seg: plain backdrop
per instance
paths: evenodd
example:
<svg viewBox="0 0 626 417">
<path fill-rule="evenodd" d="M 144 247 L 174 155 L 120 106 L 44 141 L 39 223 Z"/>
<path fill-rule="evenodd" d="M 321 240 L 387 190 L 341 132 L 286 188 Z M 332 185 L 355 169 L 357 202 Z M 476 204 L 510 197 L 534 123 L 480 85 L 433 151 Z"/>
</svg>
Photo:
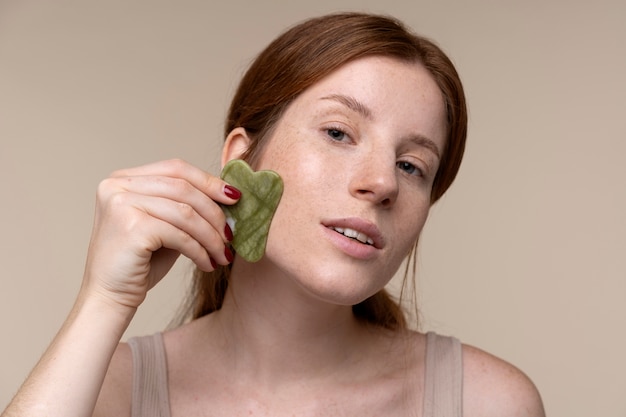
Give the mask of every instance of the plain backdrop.
<svg viewBox="0 0 626 417">
<path fill-rule="evenodd" d="M 386 13 L 399 17 L 418 32 L 436 40 L 455 62 L 465 84 L 470 110 L 469 143 L 460 176 L 447 195 L 434 207 L 420 243 L 417 282 L 421 329 L 454 335 L 518 365 L 537 383 L 549 416 L 626 416 L 626 171 L 624 160 L 626 153 L 626 4 L 615 1 L 360 1 L 354 0 L 278 1 L 177 1 L 129 0 L 71 1 L 0 0 L 0 267 L 0 409 L 6 405 L 64 320 L 79 286 L 90 233 L 96 185 L 113 170 L 168 158 L 183 158 L 217 175 L 223 117 L 235 86 L 252 57 L 283 29 L 305 18 L 332 11 L 356 10 Z M 162 330 L 173 316 L 188 283 L 189 263 L 181 261 L 141 308 L 125 337 Z"/>
</svg>

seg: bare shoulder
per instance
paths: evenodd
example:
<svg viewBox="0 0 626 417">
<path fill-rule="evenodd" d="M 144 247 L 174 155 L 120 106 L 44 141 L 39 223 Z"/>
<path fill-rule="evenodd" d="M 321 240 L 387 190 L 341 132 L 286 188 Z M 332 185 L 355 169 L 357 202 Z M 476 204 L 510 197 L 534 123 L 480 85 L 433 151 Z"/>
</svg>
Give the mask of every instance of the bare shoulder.
<svg viewBox="0 0 626 417">
<path fill-rule="evenodd" d="M 533 382 L 520 370 L 511 364 L 484 351 L 468 345 L 463 345 L 463 354 L 464 388 L 463 399 L 465 416 L 479 416 L 483 417 L 492 416 L 527 417 L 544 417 L 545 413 L 540 395 Z"/>
<path fill-rule="evenodd" d="M 96 406 L 93 416 L 96 417 L 117 416 L 122 417 L 130 417 L 131 413 L 132 379 L 132 355 L 129 345 L 125 343 L 120 343 L 116 349 L 109 366 Z"/>
</svg>

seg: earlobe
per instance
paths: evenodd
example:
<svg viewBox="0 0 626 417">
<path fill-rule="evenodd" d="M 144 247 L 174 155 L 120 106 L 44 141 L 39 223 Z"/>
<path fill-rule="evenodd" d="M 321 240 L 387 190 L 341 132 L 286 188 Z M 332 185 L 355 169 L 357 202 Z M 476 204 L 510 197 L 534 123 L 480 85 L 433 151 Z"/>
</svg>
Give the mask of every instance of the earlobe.
<svg viewBox="0 0 626 417">
<path fill-rule="evenodd" d="M 246 131 L 243 127 L 237 127 L 230 132 L 225 141 L 222 153 L 221 163 L 222 167 L 228 162 L 233 159 L 239 159 L 246 151 L 250 145 L 251 141 Z"/>
</svg>

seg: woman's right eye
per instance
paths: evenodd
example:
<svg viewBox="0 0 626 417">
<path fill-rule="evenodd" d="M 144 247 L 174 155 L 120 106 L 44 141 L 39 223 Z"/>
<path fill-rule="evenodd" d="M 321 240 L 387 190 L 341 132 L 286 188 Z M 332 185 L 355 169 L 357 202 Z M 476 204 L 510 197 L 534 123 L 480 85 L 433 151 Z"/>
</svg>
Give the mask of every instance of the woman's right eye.
<svg viewBox="0 0 626 417">
<path fill-rule="evenodd" d="M 328 136 L 332 139 L 336 141 L 340 141 L 344 140 L 345 136 L 344 132 L 338 129 L 331 128 L 326 130 Z"/>
</svg>

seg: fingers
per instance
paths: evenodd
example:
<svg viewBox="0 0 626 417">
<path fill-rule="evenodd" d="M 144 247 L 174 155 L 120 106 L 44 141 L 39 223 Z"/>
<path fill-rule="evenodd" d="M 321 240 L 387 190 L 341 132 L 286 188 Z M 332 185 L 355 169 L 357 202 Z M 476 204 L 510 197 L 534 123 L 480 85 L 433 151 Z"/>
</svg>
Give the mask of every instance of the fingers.
<svg viewBox="0 0 626 417">
<path fill-rule="evenodd" d="M 219 264 L 226 265 L 232 261 L 229 257 L 224 238 L 224 222 L 205 218 L 190 204 L 165 198 L 133 193 L 124 193 L 122 198 L 125 200 L 123 204 L 129 205 L 149 216 L 149 223 L 152 228 L 146 227 L 141 234 L 153 237 L 148 250 L 155 251 L 163 247 L 177 250 L 189 258 L 205 270 L 215 269 L 209 257 Z M 217 223 L 223 226 L 215 227 L 213 223 Z M 220 215 L 223 220 L 223 215 L 220 209 Z"/>
<path fill-rule="evenodd" d="M 102 215 L 114 213 L 112 223 L 119 221 L 128 223 L 129 213 L 114 212 L 131 208 L 140 212 L 151 219 L 162 223 L 153 224 L 154 229 L 150 230 L 134 231 L 137 235 L 151 238 L 149 249 L 155 251 L 162 247 L 177 250 L 192 260 L 204 270 L 212 270 L 219 264 L 225 265 L 233 261 L 232 254 L 226 245 L 233 237 L 222 210 L 218 203 L 233 204 L 239 199 L 240 193 L 220 179 L 213 176 L 180 160 L 171 160 L 114 172 L 111 177 L 101 182 L 98 192 L 98 212 Z M 147 219 L 134 220 L 139 223 Z"/>
<path fill-rule="evenodd" d="M 224 242 L 232 241 L 232 233 L 226 225 L 224 214 L 218 203 L 225 204 L 235 204 L 241 195 L 239 191 L 222 180 L 207 173 L 183 161 L 177 160 L 171 160 L 114 172 L 109 179 L 103 181 L 99 191 L 100 199 L 106 201 L 112 193 L 117 193 L 121 191 L 165 198 L 181 203 L 184 207 L 189 206 L 210 223 L 220 234 Z"/>
<path fill-rule="evenodd" d="M 84 278 L 85 288 L 109 296 L 112 301 L 124 306 L 138 307 L 145 298 L 146 292 L 160 281 L 170 269 L 180 254 L 190 259 L 203 271 L 212 271 L 219 264 L 225 265 L 233 262 L 233 256 L 227 245 L 233 236 L 227 224 L 220 204 L 235 204 L 240 194 L 223 181 L 182 161 L 172 160 L 114 172 L 111 177 L 102 181 L 98 187 L 95 219 L 88 252 Z"/>
<path fill-rule="evenodd" d="M 146 255 L 150 254 L 152 257 L 152 263 L 151 270 L 157 275 L 157 279 L 151 279 L 151 281 L 158 280 L 168 270 L 171 265 L 169 259 L 160 259 L 158 255 L 163 255 L 163 249 L 167 249 L 166 254 L 171 256 L 171 252 L 179 253 L 188 258 L 203 271 L 210 271 L 215 269 L 216 262 L 205 246 L 198 241 L 194 236 L 168 222 L 152 216 L 146 213 L 146 220 L 140 223 L 139 227 L 145 229 L 135 231 L 137 236 L 144 240 Z M 223 259 L 223 255 L 216 251 L 214 256 L 220 259 L 220 261 L 226 263 Z M 224 247 L 223 242 L 216 246 Z M 163 268 L 160 261 L 166 264 Z"/>
<path fill-rule="evenodd" d="M 185 161 L 178 159 L 173 160 L 163 161 L 150 164 L 134 168 L 120 170 L 116 171 L 111 174 L 111 178 L 151 176 L 156 176 L 183 179 L 191 185 L 208 196 L 213 200 L 223 204 L 233 204 L 240 198 L 240 192 L 221 179 L 193 166 Z"/>
<path fill-rule="evenodd" d="M 180 227 L 180 218 L 186 218 L 192 221 L 197 221 L 199 217 L 209 223 L 220 234 L 222 241 L 228 241 L 229 237 L 225 229 L 225 218 L 222 210 L 219 205 L 208 196 L 183 179 L 169 177 L 150 176 L 111 178 L 104 181 L 101 185 L 102 190 L 100 194 L 102 201 L 106 201 L 115 194 L 122 193 L 151 197 L 157 200 L 140 200 L 150 204 L 144 208 L 163 220 L 172 220 Z M 174 213 L 173 207 L 177 208 L 178 217 L 171 216 L 164 218 L 160 216 L 159 212 L 167 210 L 170 215 Z M 140 207 L 139 200 L 135 200 Z M 159 207 L 160 203 L 164 207 Z"/>
</svg>

